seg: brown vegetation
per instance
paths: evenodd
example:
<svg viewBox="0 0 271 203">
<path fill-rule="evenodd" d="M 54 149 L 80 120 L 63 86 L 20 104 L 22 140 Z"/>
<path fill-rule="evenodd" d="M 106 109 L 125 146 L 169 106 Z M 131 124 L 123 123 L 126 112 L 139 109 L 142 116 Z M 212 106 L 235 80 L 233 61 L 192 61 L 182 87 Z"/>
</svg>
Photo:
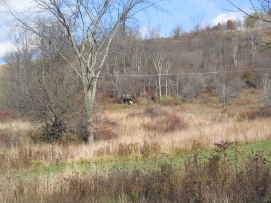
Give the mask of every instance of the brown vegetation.
<svg viewBox="0 0 271 203">
<path fill-rule="evenodd" d="M 269 106 L 264 106 L 266 107 L 257 108 L 259 109 L 254 109 L 242 112 L 238 115 L 239 120 L 254 120 L 262 118 L 270 118 L 271 116 L 271 107 Z"/>
<path fill-rule="evenodd" d="M 100 141 L 103 140 L 111 140 L 118 137 L 117 133 L 116 132 L 117 123 L 113 121 L 109 120 L 105 118 L 101 119 L 99 119 L 95 122 L 94 133 L 94 140 Z"/>
<path fill-rule="evenodd" d="M 173 132 L 177 130 L 182 130 L 187 128 L 187 125 L 184 120 L 177 115 L 173 113 L 169 113 L 161 117 L 158 118 L 154 121 L 150 121 L 150 122 L 143 125 L 146 130 L 155 131 L 159 131 L 157 132 L 164 133 Z"/>
<path fill-rule="evenodd" d="M 194 153 L 190 158 L 186 159 L 182 166 L 175 166 L 171 164 L 164 164 L 160 166 L 155 170 L 141 171 L 143 170 L 112 169 L 105 175 L 89 172 L 83 175 L 76 174 L 62 178 L 60 177 L 53 182 L 48 177 L 27 183 L 27 187 L 25 187 L 25 181 L 21 181 L 14 183 L 8 183 L 14 186 L 12 190 L 5 191 L 0 198 L 2 202 L 38 203 L 43 202 L 53 203 L 57 202 L 61 203 L 76 202 L 86 203 L 91 202 L 137 202 L 141 203 L 150 202 L 160 203 L 165 202 L 199 202 L 203 203 L 212 202 L 233 202 L 237 203 L 258 202 L 264 202 L 270 198 L 271 192 L 269 185 L 271 181 L 271 166 L 262 153 L 255 153 L 246 161 L 233 160 L 229 159 L 226 151 L 221 151 L 209 157 L 207 161 L 202 161 L 198 153 Z M 41 181 L 45 181 L 43 185 Z"/>
</svg>

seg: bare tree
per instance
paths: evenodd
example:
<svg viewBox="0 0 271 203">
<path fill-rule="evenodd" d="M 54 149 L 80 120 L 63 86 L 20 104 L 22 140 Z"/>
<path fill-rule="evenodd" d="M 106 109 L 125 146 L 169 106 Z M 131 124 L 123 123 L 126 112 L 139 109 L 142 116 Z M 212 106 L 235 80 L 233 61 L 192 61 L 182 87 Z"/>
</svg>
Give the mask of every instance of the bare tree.
<svg viewBox="0 0 271 203">
<path fill-rule="evenodd" d="M 104 67 L 105 60 L 108 57 L 110 46 L 116 34 L 123 24 L 125 24 L 128 18 L 133 16 L 138 12 L 154 5 L 155 0 L 118 0 L 114 1 L 110 0 L 34 0 L 39 9 L 44 12 L 60 25 L 63 29 L 66 37 L 72 48 L 77 63 L 71 63 L 69 59 L 60 52 L 61 56 L 66 60 L 71 68 L 76 72 L 82 83 L 84 91 L 85 108 L 88 122 L 91 124 L 93 119 L 93 111 L 95 102 L 97 87 L 97 81 Z M 33 32 L 39 37 L 44 38 L 43 34 L 37 31 L 34 27 L 18 17 L 15 12 L 11 11 L 11 14 L 27 29 Z M 92 134 L 92 128 L 90 128 L 90 134 Z"/>
<path fill-rule="evenodd" d="M 180 38 L 183 32 L 183 30 L 181 26 L 179 25 L 177 25 L 172 31 L 172 36 L 175 40 L 176 39 Z"/>
<path fill-rule="evenodd" d="M 15 109 L 19 112 L 26 109 L 30 111 L 33 106 L 29 104 L 31 99 L 29 95 L 29 84 L 31 77 L 28 73 L 33 65 L 32 58 L 33 60 L 34 51 L 30 44 L 29 33 L 24 31 L 18 31 L 17 29 L 16 35 L 12 37 L 16 45 L 16 50 L 13 52 L 7 54 L 4 58 L 7 65 L 4 71 L 5 77 L 3 78 L 3 82 L 2 87 L 4 87 L 2 91 L 5 95 L 6 104 L 4 106 Z"/>
<path fill-rule="evenodd" d="M 168 89 L 167 91 L 168 79 L 168 75 L 171 65 L 169 61 L 163 53 L 159 52 L 154 54 L 153 54 L 152 58 L 155 70 L 157 75 L 158 93 L 158 94 L 161 99 L 162 95 L 162 81 L 163 75 L 166 79 L 166 97 L 168 92 Z"/>
</svg>

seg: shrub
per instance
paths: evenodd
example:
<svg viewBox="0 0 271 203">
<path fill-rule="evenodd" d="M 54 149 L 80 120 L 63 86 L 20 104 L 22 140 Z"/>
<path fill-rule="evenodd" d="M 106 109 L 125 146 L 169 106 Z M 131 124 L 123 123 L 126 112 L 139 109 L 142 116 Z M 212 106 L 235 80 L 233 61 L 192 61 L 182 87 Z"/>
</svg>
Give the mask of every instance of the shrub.
<svg viewBox="0 0 271 203">
<path fill-rule="evenodd" d="M 254 120 L 256 119 L 258 115 L 257 110 L 250 110 L 243 112 L 239 113 L 238 118 L 239 121 L 246 120 Z"/>
<path fill-rule="evenodd" d="M 96 120 L 94 126 L 95 124 L 94 131 L 94 140 L 100 141 L 101 140 L 110 140 L 118 137 L 118 136 L 114 129 L 117 125 L 117 123 L 108 119 L 104 118 L 101 118 Z"/>
<path fill-rule="evenodd" d="M 0 112 L 0 121 L 2 122 L 9 121 L 13 118 L 9 113 L 5 112 Z"/>
<path fill-rule="evenodd" d="M 173 113 L 169 113 L 171 114 L 167 114 L 161 118 L 157 119 L 158 120 L 151 121 L 145 124 L 142 125 L 144 125 L 143 127 L 147 130 L 156 131 L 164 133 L 172 132 L 178 130 L 182 130 L 186 128 L 187 128 L 187 123 L 181 118 L 175 114 Z"/>
<path fill-rule="evenodd" d="M 54 118 L 50 119 L 49 118 L 41 128 L 41 131 L 40 140 L 44 142 L 51 143 L 57 142 L 60 138 L 64 136 L 67 131 L 67 127 L 65 121 L 55 116 Z"/>
<path fill-rule="evenodd" d="M 94 140 L 100 141 L 101 140 L 110 140 L 118 137 L 118 135 L 110 128 L 106 126 L 101 126 L 101 125 L 97 128 L 96 126 L 94 133 Z"/>
<path fill-rule="evenodd" d="M 238 118 L 240 120 L 254 120 L 258 118 L 270 118 L 271 116 L 271 106 L 268 106 L 264 107 L 257 109 L 247 111 L 239 113 Z"/>
<path fill-rule="evenodd" d="M 271 106 L 269 105 L 270 106 L 266 106 L 259 109 L 257 113 L 258 117 L 264 118 L 268 118 L 271 117 Z"/>
<path fill-rule="evenodd" d="M 151 106 L 153 107 L 149 107 L 144 110 L 143 115 L 146 116 L 153 118 L 160 117 L 164 115 L 165 113 L 166 115 L 166 112 L 162 110 L 159 106 Z"/>
</svg>

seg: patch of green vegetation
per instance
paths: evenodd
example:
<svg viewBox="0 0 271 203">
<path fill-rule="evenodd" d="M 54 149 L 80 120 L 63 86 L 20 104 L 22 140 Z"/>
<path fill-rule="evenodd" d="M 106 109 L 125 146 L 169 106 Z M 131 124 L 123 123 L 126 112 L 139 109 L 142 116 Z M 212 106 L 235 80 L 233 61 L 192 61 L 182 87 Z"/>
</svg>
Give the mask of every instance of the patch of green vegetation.
<svg viewBox="0 0 271 203">
<path fill-rule="evenodd" d="M 132 170 L 136 169 L 141 170 L 153 170 L 158 169 L 161 165 L 168 164 L 176 166 L 183 164 L 186 159 L 197 154 L 198 158 L 203 161 L 207 160 L 211 157 L 216 153 L 225 153 L 228 159 L 234 160 L 237 153 L 239 158 L 244 159 L 248 158 L 251 153 L 256 152 L 263 152 L 266 156 L 267 159 L 271 161 L 271 141 L 265 141 L 251 144 L 235 145 L 223 151 L 215 149 L 196 148 L 191 152 L 176 153 L 165 157 L 152 157 L 144 158 L 140 156 L 116 157 L 105 157 L 91 160 L 81 160 L 70 162 L 65 163 L 49 164 L 44 163 L 40 161 L 32 161 L 33 165 L 31 169 L 22 172 L 22 171 L 17 174 L 18 177 L 26 178 L 44 175 L 54 175 L 61 172 L 65 171 L 69 171 L 83 173 L 105 173 L 113 169 L 125 169 Z"/>
<path fill-rule="evenodd" d="M 156 169 L 160 167 L 161 165 L 165 164 L 178 165 L 184 161 L 183 157 L 179 156 L 180 157 L 175 156 L 160 158 L 151 158 L 145 159 L 137 157 L 131 156 L 129 157 L 112 157 L 104 158 L 93 160 L 81 160 L 68 163 L 49 164 L 49 165 L 42 167 L 40 164 L 37 168 L 35 164 L 35 166 L 28 170 L 18 172 L 17 177 L 25 178 L 38 176 L 45 175 L 54 175 L 61 172 L 65 171 L 69 171 L 83 173 L 105 173 L 110 170 L 115 169 L 126 169 L 131 170 L 136 169 L 143 170 Z"/>
<path fill-rule="evenodd" d="M 167 96 L 162 96 L 159 101 L 160 104 L 165 105 L 179 105 L 183 103 L 184 101 L 184 99 L 182 97 L 178 96 L 179 97 Z"/>
<path fill-rule="evenodd" d="M 259 151 L 264 152 L 267 157 L 267 158 L 271 160 L 271 140 L 266 141 L 258 142 L 256 143 L 243 145 L 240 147 L 242 151 L 247 152 L 257 152 Z"/>
</svg>

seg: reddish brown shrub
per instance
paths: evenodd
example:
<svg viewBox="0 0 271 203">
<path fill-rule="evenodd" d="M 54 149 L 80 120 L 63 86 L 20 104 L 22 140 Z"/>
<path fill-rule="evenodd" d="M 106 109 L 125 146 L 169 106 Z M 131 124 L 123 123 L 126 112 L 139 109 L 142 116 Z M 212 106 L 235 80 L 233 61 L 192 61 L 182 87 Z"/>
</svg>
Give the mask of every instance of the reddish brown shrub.
<svg viewBox="0 0 271 203">
<path fill-rule="evenodd" d="M 182 130 L 186 128 L 187 128 L 187 123 L 181 118 L 175 114 L 171 113 L 172 114 L 167 114 L 163 117 L 158 119 L 159 120 L 152 121 L 148 123 L 144 124 L 144 128 L 148 130 L 153 130 L 165 133 L 172 132 L 178 130 Z"/>
<path fill-rule="evenodd" d="M 100 126 L 97 128 L 96 126 L 94 133 L 94 140 L 100 141 L 101 140 L 110 140 L 118 137 L 117 135 L 112 129 L 105 126 Z"/>
<path fill-rule="evenodd" d="M 265 106 L 267 107 L 258 108 L 260 109 L 255 109 L 239 113 L 238 117 L 239 119 L 240 120 L 254 120 L 258 118 L 267 118 L 271 117 L 271 107 L 269 106 Z"/>
<path fill-rule="evenodd" d="M 250 110 L 248 111 L 247 111 L 239 113 L 238 118 L 240 120 L 254 120 L 256 119 L 258 115 L 257 110 Z"/>
<path fill-rule="evenodd" d="M 14 118 L 7 112 L 0 112 L 0 120 L 1 122 L 6 121 L 8 121 Z"/>
<path fill-rule="evenodd" d="M 167 113 L 158 106 L 151 106 L 153 107 L 149 107 L 144 110 L 143 114 L 144 116 L 148 116 L 152 118 L 158 117 L 162 116 L 166 114 Z"/>
<path fill-rule="evenodd" d="M 98 119 L 95 124 L 94 133 L 94 140 L 98 140 L 96 141 L 103 140 L 110 140 L 118 137 L 117 133 L 115 132 L 115 128 L 117 125 L 117 123 L 108 119 Z"/>
<path fill-rule="evenodd" d="M 127 118 L 131 118 L 143 116 L 154 118 L 163 116 L 163 115 L 167 114 L 167 112 L 163 110 L 158 106 L 150 106 L 152 107 L 148 107 L 142 112 L 133 112 L 128 114 L 127 117 Z"/>
<path fill-rule="evenodd" d="M 257 113 L 257 115 L 258 117 L 267 118 L 271 117 L 271 106 L 267 106 L 260 108 Z"/>
</svg>

